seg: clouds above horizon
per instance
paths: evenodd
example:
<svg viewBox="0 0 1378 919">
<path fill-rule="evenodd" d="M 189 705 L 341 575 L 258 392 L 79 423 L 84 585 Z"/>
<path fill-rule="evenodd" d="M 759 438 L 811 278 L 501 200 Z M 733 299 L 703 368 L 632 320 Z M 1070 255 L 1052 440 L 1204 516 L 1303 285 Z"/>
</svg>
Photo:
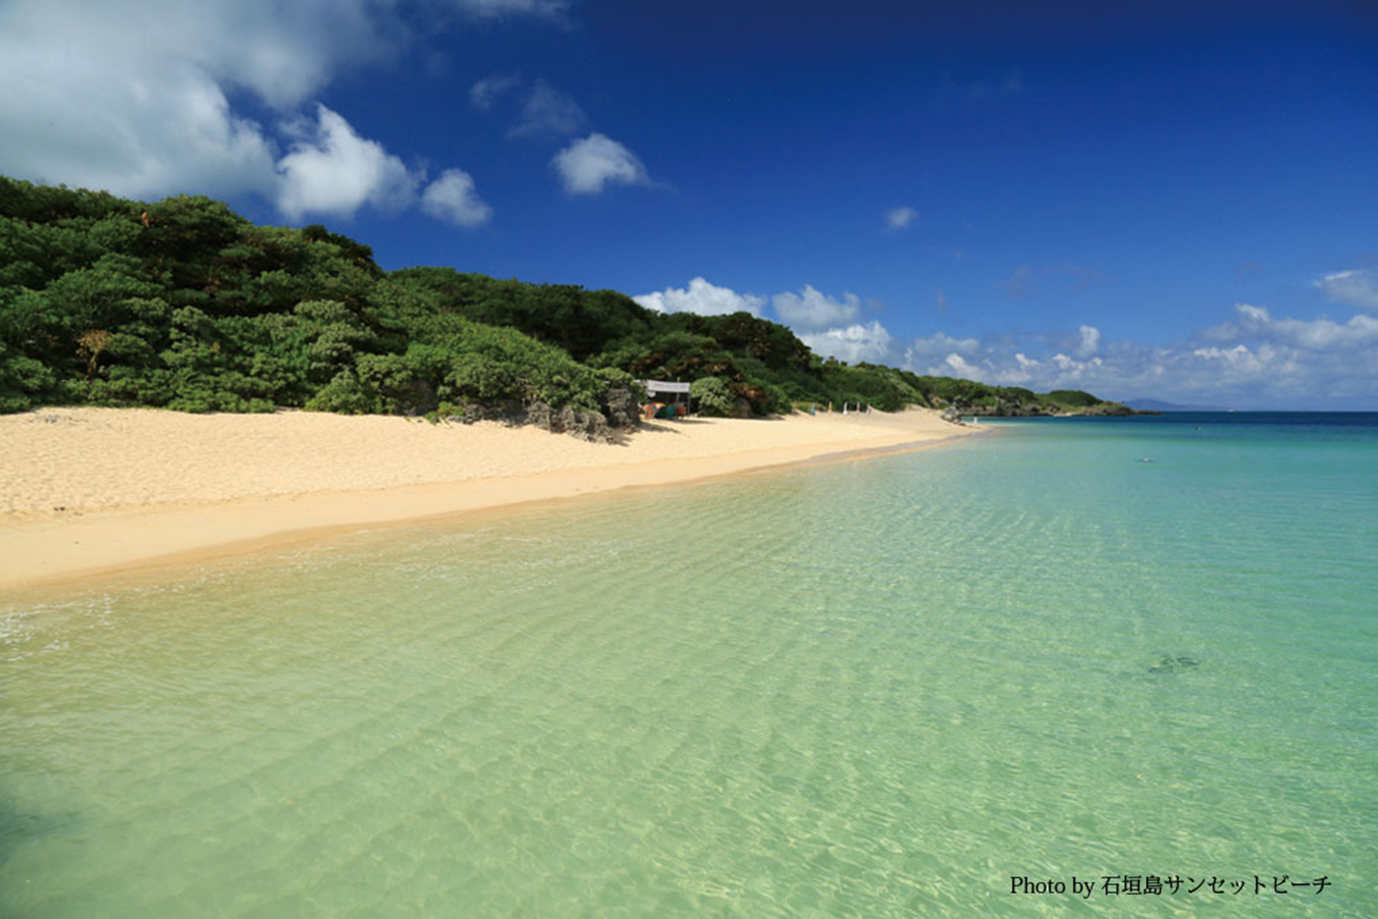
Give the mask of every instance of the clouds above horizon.
<svg viewBox="0 0 1378 919">
<path fill-rule="evenodd" d="M 317 123 L 301 122 L 290 129 L 299 138 L 292 144 L 291 152 L 279 159 L 277 169 L 282 178 L 276 199 L 279 209 L 291 219 L 297 220 L 308 214 L 350 215 L 367 202 L 385 210 L 397 210 L 409 205 L 421 180 L 395 156 L 388 154 L 379 143 L 361 138 L 341 116 L 323 105 L 317 105 Z"/>
<path fill-rule="evenodd" d="M 865 362 L 884 362 L 892 354 L 896 341 L 877 319 L 868 324 L 857 323 L 842 327 L 835 327 L 823 331 L 798 335 L 801 340 L 815 353 L 827 357 L 833 357 L 850 363 Z"/>
<path fill-rule="evenodd" d="M 831 297 L 806 284 L 799 293 L 785 292 L 774 295 L 772 305 L 781 322 L 796 328 L 816 329 L 848 323 L 858 315 L 861 305 L 859 297 L 851 292 L 843 292 L 841 299 Z"/>
<path fill-rule="evenodd" d="M 601 133 L 595 132 L 586 137 L 575 141 L 555 155 L 551 162 L 561 179 L 567 193 L 581 195 L 599 194 L 610 184 L 650 186 L 651 180 L 643 164 L 629 149 Z"/>
<path fill-rule="evenodd" d="M 326 7 L 304 0 L 204 0 L 198 4 L 149 0 L 135 16 L 123 7 L 86 0 L 17 0 L 0 9 L 0 126 L 0 171 L 38 181 L 97 188 L 141 199 L 172 194 L 255 195 L 275 203 L 292 220 L 311 214 L 348 216 L 365 204 L 389 209 L 412 204 L 426 175 L 355 131 L 345 116 L 317 104 L 312 117 L 301 112 L 346 67 L 355 69 L 393 59 L 417 41 L 417 32 L 520 16 L 557 19 L 567 6 L 554 0 L 342 0 Z M 274 115 L 268 126 L 237 112 L 231 100 L 248 93 Z"/>
<path fill-rule="evenodd" d="M 686 288 L 668 287 L 663 291 L 634 296 L 633 300 L 645 308 L 664 313 L 688 312 L 706 316 L 730 314 L 741 311 L 759 317 L 767 298 L 748 294 L 740 294 L 728 288 L 715 286 L 700 276 L 691 280 Z"/>
<path fill-rule="evenodd" d="M 425 179 L 424 171 L 409 170 L 400 159 L 387 153 L 380 144 L 360 137 L 339 114 L 318 103 L 316 123 L 300 121 L 285 129 L 297 138 L 276 166 L 280 177 L 275 204 L 289 219 L 298 220 L 312 213 L 348 217 L 366 204 L 385 212 L 396 212 L 412 206 Z M 472 178 L 461 169 L 448 169 L 421 194 L 421 209 L 430 216 L 470 228 L 488 221 L 492 209 L 477 196 Z"/>
<path fill-rule="evenodd" d="M 1378 318 L 1358 312 L 1347 320 L 1276 318 L 1266 308 L 1238 303 L 1231 320 L 1198 330 L 1184 340 L 1167 346 L 1148 346 L 1129 341 L 1107 341 L 1100 328 L 1085 322 L 1073 330 L 957 337 L 940 330 L 928 336 L 896 336 L 880 320 L 856 321 L 862 307 L 858 295 L 829 296 L 807 284 L 799 290 L 766 297 L 715 285 L 698 275 L 686 286 L 633 297 L 641 305 L 659 312 L 693 312 L 708 316 L 744 311 L 771 319 L 763 310 L 769 302 L 776 320 L 791 327 L 803 343 L 821 356 L 847 361 L 881 363 L 926 375 L 955 376 L 994 385 L 1017 386 L 1037 390 L 1082 389 L 1113 399 L 1154 398 L 1187 403 L 1227 404 L 1237 408 L 1306 407 L 1314 400 L 1371 409 L 1378 368 Z"/>
<path fill-rule="evenodd" d="M 1077 355 L 1084 358 L 1093 355 L 1099 349 L 1101 332 L 1096 328 L 1088 325 L 1081 325 L 1078 330 L 1078 341 L 1075 348 Z"/>
<path fill-rule="evenodd" d="M 1378 272 L 1370 269 L 1356 269 L 1327 274 L 1314 283 L 1331 301 L 1369 310 L 1378 310 Z"/>
<path fill-rule="evenodd" d="M 472 177 L 461 169 L 449 169 L 427 187 L 421 199 L 421 209 L 434 218 L 466 227 L 475 227 L 487 222 L 492 217 L 492 208 L 478 196 Z"/>
<path fill-rule="evenodd" d="M 701 315 L 719 315 L 742 311 L 761 317 L 768 302 L 773 309 L 777 321 L 801 332 L 817 332 L 852 321 L 861 310 L 860 297 L 845 291 L 840 299 L 826 294 L 807 284 L 797 292 L 784 291 L 770 297 L 737 291 L 709 283 L 703 276 L 696 276 L 685 289 L 669 287 L 662 291 L 639 295 L 632 298 L 644 307 L 661 312 L 692 312 Z"/>
<path fill-rule="evenodd" d="M 477 109 L 490 112 L 500 98 L 510 95 L 523 96 L 519 116 L 507 133 L 510 138 L 541 139 L 564 138 L 582 131 L 588 126 L 590 119 L 575 99 L 542 79 L 532 81 L 529 90 L 520 74 L 493 74 L 473 84 L 469 92 L 470 102 Z M 588 196 L 599 194 L 610 185 L 651 186 L 655 184 L 640 159 L 624 145 L 595 130 L 585 137 L 571 141 L 553 157 L 550 164 L 560 178 L 566 194 Z"/>
<path fill-rule="evenodd" d="M 981 339 L 953 339 L 941 333 L 909 342 L 896 364 L 919 373 L 959 376 L 995 385 L 1020 386 L 1042 391 L 1064 388 L 1085 389 L 1110 398 L 1157 398 L 1169 401 L 1226 404 L 1239 408 L 1306 407 L 1315 399 L 1356 406 L 1371 405 L 1374 382 L 1378 377 L 1378 318 L 1357 314 L 1344 323 L 1328 319 L 1274 318 L 1266 308 L 1241 303 L 1235 307 L 1236 320 L 1198 331 L 1186 341 L 1163 347 L 1149 347 L 1126 341 L 1103 342 L 1099 329 L 1085 324 L 1074 334 L 991 336 Z"/>
</svg>

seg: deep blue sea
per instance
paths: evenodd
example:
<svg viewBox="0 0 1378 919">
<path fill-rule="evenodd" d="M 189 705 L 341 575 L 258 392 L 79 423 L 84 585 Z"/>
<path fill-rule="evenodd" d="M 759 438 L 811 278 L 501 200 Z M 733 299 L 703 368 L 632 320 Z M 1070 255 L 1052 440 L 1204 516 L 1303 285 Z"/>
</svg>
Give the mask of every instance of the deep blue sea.
<svg viewBox="0 0 1378 919">
<path fill-rule="evenodd" d="M 1212 916 L 1377 917 L 1378 904 L 1378 415 L 1232 413 L 984 422 L 993 433 L 923 452 L 779 470 L 675 488 L 607 495 L 328 540 L 306 549 L 244 557 L 135 583 L 0 604 L 0 917 L 557 916 Z"/>
</svg>

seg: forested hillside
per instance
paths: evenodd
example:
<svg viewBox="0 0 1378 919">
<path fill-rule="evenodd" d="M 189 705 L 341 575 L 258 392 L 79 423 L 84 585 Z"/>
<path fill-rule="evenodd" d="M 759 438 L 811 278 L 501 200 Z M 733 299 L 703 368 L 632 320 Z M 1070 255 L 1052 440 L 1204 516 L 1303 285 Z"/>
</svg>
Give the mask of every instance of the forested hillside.
<svg viewBox="0 0 1378 919">
<path fill-rule="evenodd" d="M 145 204 L 98 192 L 35 185 L 0 177 L 0 412 L 53 404 L 165 407 L 185 411 L 263 411 L 291 407 L 340 412 L 523 418 L 561 413 L 568 428 L 597 411 L 615 426 L 633 422 L 637 378 L 695 380 L 696 404 L 707 414 L 785 413 L 797 402 L 866 402 L 890 411 L 911 404 L 1019 414 L 1111 406 L 1084 392 L 1059 392 L 1048 395 L 817 357 L 785 326 L 742 313 L 709 317 L 649 312 L 621 293 L 499 280 L 444 268 L 379 269 L 369 247 L 315 225 L 299 229 L 255 226 L 214 199 L 182 196 Z"/>
</svg>

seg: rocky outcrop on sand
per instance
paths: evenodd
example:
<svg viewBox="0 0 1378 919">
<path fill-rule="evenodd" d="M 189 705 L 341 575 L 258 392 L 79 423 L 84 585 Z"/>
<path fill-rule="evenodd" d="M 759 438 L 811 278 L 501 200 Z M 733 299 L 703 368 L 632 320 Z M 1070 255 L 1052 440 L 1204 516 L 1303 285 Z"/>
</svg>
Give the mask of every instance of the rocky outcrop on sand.
<svg viewBox="0 0 1378 919">
<path fill-rule="evenodd" d="M 611 388 L 600 394 L 600 411 L 582 411 L 569 405 L 559 408 L 538 401 L 526 406 L 507 404 L 492 406 L 469 404 L 444 419 L 467 424 L 485 420 L 496 421 L 512 426 L 530 425 L 554 433 L 564 433 L 593 442 L 617 442 L 623 434 L 637 428 L 641 423 L 640 405 L 634 392 L 625 388 Z"/>
</svg>

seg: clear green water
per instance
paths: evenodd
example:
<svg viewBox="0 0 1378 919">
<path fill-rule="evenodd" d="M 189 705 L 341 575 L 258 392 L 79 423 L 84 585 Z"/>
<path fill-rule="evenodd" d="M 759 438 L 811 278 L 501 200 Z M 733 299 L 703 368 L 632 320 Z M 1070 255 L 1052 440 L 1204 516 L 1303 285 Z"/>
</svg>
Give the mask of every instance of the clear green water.
<svg viewBox="0 0 1378 919">
<path fill-rule="evenodd" d="M 1014 425 L 987 441 L 862 462 L 802 468 L 681 489 L 627 494 L 349 539 L 193 571 L 181 581 L 4 610 L 0 681 L 0 917 L 678 916 L 1378 915 L 1378 430 L 1105 423 Z M 1131 897 L 1011 896 L 1010 875 L 1063 879 L 1132 874 L 1249 881 L 1246 891 Z M 1255 895 L 1252 877 L 1329 878 L 1325 891 Z M 1192 656 L 1199 666 L 1151 674 L 1163 656 Z"/>
</svg>

